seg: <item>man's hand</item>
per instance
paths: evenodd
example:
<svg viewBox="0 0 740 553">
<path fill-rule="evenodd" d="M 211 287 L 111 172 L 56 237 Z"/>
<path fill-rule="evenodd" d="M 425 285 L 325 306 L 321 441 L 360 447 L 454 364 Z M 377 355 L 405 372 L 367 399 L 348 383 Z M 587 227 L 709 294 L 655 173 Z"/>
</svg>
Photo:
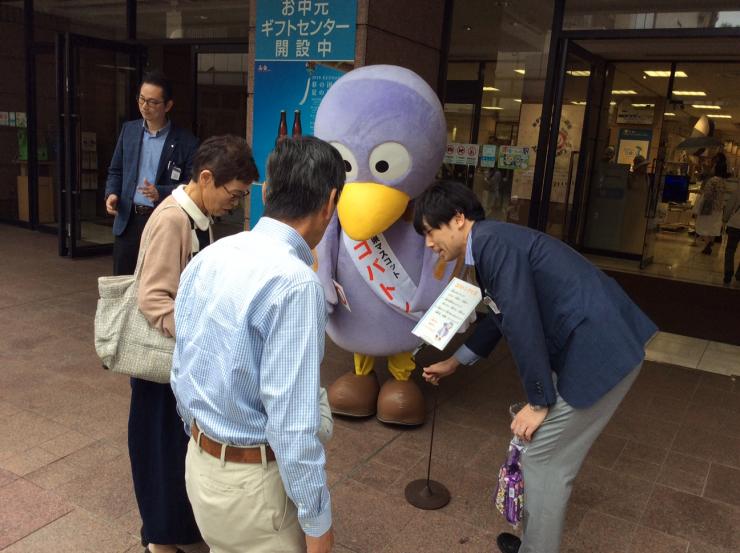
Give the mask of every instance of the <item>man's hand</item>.
<svg viewBox="0 0 740 553">
<path fill-rule="evenodd" d="M 332 550 L 334 543 L 333 529 L 331 528 L 320 537 L 313 537 L 306 535 L 305 538 L 307 546 L 307 553 L 328 553 Z"/>
<path fill-rule="evenodd" d="M 117 215 L 118 196 L 115 194 L 109 194 L 105 201 L 105 205 L 107 213 L 114 216 Z"/>
<path fill-rule="evenodd" d="M 144 185 L 138 189 L 142 194 L 154 203 L 156 203 L 159 199 L 159 193 L 156 187 L 152 184 L 146 179 L 144 179 Z"/>
<path fill-rule="evenodd" d="M 459 361 L 453 356 L 448 359 L 423 368 L 423 376 L 426 381 L 432 384 L 437 385 L 440 379 L 454 373 L 459 365 Z"/>
<path fill-rule="evenodd" d="M 528 404 L 518 412 L 511 425 L 512 432 L 519 438 L 524 441 L 529 442 L 546 417 L 549 411 L 548 407 L 542 407 L 536 411 L 532 409 L 531 405 Z"/>
</svg>

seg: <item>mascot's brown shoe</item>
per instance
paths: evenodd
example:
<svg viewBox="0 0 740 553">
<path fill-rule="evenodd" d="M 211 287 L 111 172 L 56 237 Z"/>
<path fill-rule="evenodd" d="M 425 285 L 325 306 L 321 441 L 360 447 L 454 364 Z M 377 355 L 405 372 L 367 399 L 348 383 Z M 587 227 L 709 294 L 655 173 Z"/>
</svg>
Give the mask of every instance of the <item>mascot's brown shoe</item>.
<svg viewBox="0 0 740 553">
<path fill-rule="evenodd" d="M 384 423 L 411 426 L 420 425 L 424 423 L 426 416 L 425 402 L 421 391 L 416 383 L 410 380 L 406 381 L 400 381 L 390 378 L 382 387 L 377 402 L 377 419 Z"/>
<path fill-rule="evenodd" d="M 358 376 L 354 371 L 342 376 L 329 386 L 327 393 L 332 413 L 340 415 L 355 417 L 368 417 L 376 413 L 376 406 L 379 390 L 379 386 L 374 372 L 366 376 Z"/>
</svg>

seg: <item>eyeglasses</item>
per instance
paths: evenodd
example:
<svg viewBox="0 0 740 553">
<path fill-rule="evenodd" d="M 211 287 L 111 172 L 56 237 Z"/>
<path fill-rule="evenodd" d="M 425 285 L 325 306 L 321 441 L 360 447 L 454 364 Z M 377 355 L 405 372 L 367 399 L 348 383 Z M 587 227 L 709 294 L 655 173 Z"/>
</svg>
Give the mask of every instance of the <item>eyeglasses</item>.
<svg viewBox="0 0 740 553">
<path fill-rule="evenodd" d="M 143 105 L 145 104 L 150 107 L 157 107 L 165 103 L 165 101 L 152 98 L 146 98 L 140 95 L 137 99 L 139 105 Z"/>
<path fill-rule="evenodd" d="M 232 200 L 237 202 L 242 200 L 249 195 L 249 190 L 245 190 L 235 191 L 230 190 L 225 186 L 221 187 L 231 196 Z"/>
</svg>

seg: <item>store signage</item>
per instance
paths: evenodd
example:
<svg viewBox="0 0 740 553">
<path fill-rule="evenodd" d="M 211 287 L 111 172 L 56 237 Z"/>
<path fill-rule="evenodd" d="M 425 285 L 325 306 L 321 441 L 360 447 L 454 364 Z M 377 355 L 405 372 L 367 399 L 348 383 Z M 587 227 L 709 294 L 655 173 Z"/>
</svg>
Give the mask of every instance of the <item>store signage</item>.
<svg viewBox="0 0 740 553">
<path fill-rule="evenodd" d="M 254 95 L 252 148 L 260 175 L 264 178 L 267 157 L 275 146 L 282 111 L 286 112 L 288 130 L 290 134 L 295 111 L 300 109 L 301 129 L 303 135 L 312 135 L 315 117 L 319 104 L 332 84 L 343 75 L 338 62 L 353 62 L 355 56 L 356 0 L 258 0 L 256 10 L 256 36 L 254 76 Z M 250 196 L 250 225 L 254 226 L 263 212 L 261 186 L 256 184 Z"/>
<path fill-rule="evenodd" d="M 353 61 L 355 52 L 356 0 L 257 0 L 256 41 L 256 60 L 292 60 Z"/>
<path fill-rule="evenodd" d="M 654 118 L 654 104 L 639 103 L 635 104 L 634 100 L 624 100 L 619 103 L 617 111 L 617 124 L 640 125 L 652 125 Z"/>
</svg>

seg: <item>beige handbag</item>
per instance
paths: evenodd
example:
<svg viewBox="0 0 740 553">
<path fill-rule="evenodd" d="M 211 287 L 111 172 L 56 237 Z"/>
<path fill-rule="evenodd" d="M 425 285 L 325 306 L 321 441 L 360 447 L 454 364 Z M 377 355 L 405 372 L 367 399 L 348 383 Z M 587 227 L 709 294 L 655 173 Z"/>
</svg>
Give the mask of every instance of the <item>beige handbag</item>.
<svg viewBox="0 0 740 553">
<path fill-rule="evenodd" d="M 98 277 L 99 297 L 95 319 L 95 349 L 105 368 L 114 372 L 158 383 L 169 383 L 175 339 L 165 336 L 156 329 L 151 327 L 139 309 L 137 297 L 140 271 L 149 240 L 149 236 L 140 250 L 134 275 Z"/>
</svg>

